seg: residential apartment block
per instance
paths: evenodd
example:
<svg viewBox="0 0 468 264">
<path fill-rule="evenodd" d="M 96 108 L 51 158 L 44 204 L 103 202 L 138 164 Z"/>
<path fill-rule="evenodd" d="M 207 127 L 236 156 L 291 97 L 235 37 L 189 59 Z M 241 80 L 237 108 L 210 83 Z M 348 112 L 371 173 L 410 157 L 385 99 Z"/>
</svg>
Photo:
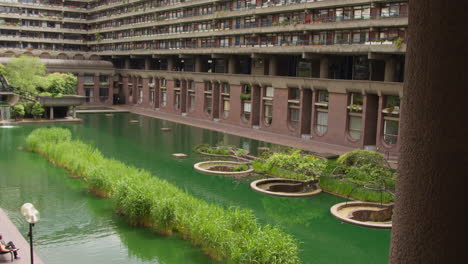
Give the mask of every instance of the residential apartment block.
<svg viewBox="0 0 468 264">
<path fill-rule="evenodd" d="M 289 135 L 305 139 L 358 148 L 370 147 L 389 154 L 398 154 L 400 102 L 402 96 L 408 19 L 407 0 L 138 0 L 0 0 L 0 56 L 7 57 L 25 55 L 38 56 L 47 64 L 49 71 L 74 72 L 79 78 L 78 93 L 87 96 L 89 105 L 129 104 L 168 113 Z"/>
</svg>

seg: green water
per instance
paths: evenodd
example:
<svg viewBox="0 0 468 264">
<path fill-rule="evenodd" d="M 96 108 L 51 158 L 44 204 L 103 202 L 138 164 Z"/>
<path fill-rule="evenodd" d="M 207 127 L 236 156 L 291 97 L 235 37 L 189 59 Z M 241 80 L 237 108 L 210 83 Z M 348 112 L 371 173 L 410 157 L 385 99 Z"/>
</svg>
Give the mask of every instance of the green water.
<svg viewBox="0 0 468 264">
<path fill-rule="evenodd" d="M 131 114 L 115 114 L 111 117 L 103 114 L 80 115 L 84 120 L 83 124 L 64 124 L 59 126 L 70 128 L 75 136 L 98 147 L 104 154 L 137 167 L 146 169 L 197 196 L 208 201 L 226 206 L 234 205 L 252 209 L 261 222 L 280 226 L 300 242 L 300 255 L 303 263 L 387 263 L 390 231 L 363 228 L 339 222 L 329 214 L 329 207 L 344 200 L 324 193 L 310 198 L 284 198 L 267 196 L 253 192 L 249 186 L 249 181 L 196 173 L 191 166 L 202 158 L 190 152 L 193 146 L 200 143 L 214 144 L 221 141 L 255 151 L 259 146 L 270 146 L 267 143 Z M 144 228 L 129 228 L 119 216 L 113 213 L 111 201 L 94 197 L 86 192 L 82 180 L 70 179 L 65 170 L 53 166 L 39 155 L 22 150 L 26 137 L 33 129 L 47 125 L 26 125 L 15 128 L 0 128 L 0 205 L 8 214 L 24 235 L 28 226 L 19 214 L 19 207 L 25 202 L 32 202 L 41 213 L 41 222 L 34 228 L 36 251 L 47 264 L 102 263 L 214 263 L 197 248 L 176 236 L 168 237 L 159 236 Z M 171 153 L 188 153 L 189 159 L 173 159 Z M 159 131 L 163 127 L 173 128 L 168 132 Z M 129 123 L 136 119 L 139 123 Z"/>
</svg>

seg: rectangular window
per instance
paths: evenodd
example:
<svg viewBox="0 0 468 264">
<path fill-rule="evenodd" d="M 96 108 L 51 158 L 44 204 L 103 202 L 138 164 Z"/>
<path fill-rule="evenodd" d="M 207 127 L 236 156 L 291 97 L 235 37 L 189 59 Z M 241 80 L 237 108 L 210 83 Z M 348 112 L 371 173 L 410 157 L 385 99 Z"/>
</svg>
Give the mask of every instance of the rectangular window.
<svg viewBox="0 0 468 264">
<path fill-rule="evenodd" d="M 243 109 L 243 115 L 246 120 L 249 120 L 250 119 L 251 111 L 251 103 L 249 102 L 244 102 Z"/>
<path fill-rule="evenodd" d="M 230 112 L 230 101 L 228 100 L 224 100 L 223 103 L 223 113 L 224 117 L 228 117 Z"/>
<path fill-rule="evenodd" d="M 161 92 L 161 106 L 166 106 L 167 102 L 167 91 L 164 89 L 162 89 Z"/>
<path fill-rule="evenodd" d="M 194 111 L 195 109 L 195 93 L 191 92 L 190 94 L 189 92 L 189 98 L 190 98 L 189 102 L 190 106 L 189 104 L 189 109 L 190 111 Z"/>
<path fill-rule="evenodd" d="M 387 144 L 394 145 L 397 143 L 399 128 L 399 122 L 395 120 L 384 120 L 384 140 Z"/>
<path fill-rule="evenodd" d="M 293 128 L 298 128 L 299 124 L 299 114 L 300 112 L 298 108 L 290 108 L 290 123 Z"/>
<path fill-rule="evenodd" d="M 317 114 L 317 120 L 316 131 L 318 135 L 322 135 L 326 133 L 328 126 L 328 112 L 324 112 L 318 111 Z"/>
<path fill-rule="evenodd" d="M 354 139 L 360 139 L 361 135 L 362 119 L 362 117 L 360 116 L 349 115 L 349 135 Z"/>
<path fill-rule="evenodd" d="M 85 75 L 84 78 L 84 83 L 87 84 L 94 84 L 94 76 L 90 75 Z"/>
<path fill-rule="evenodd" d="M 272 87 L 266 87 L 266 91 L 265 96 L 268 97 L 274 97 L 274 88 Z"/>
</svg>

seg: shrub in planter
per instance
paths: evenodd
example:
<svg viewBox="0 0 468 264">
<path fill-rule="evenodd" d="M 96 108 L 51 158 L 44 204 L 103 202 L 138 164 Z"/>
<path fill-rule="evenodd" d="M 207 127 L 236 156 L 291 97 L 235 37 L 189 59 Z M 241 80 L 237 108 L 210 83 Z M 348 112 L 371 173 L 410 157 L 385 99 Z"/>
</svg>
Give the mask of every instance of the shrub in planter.
<svg viewBox="0 0 468 264">
<path fill-rule="evenodd" d="M 15 105 L 14 104 L 13 111 L 14 115 L 16 120 L 22 120 L 25 114 L 25 109 L 23 105 L 19 104 Z"/>
<path fill-rule="evenodd" d="M 39 119 L 44 114 L 45 110 L 40 103 L 35 103 L 32 108 L 31 113 L 31 114 L 34 118 L 35 119 Z"/>
<path fill-rule="evenodd" d="M 366 150 L 358 149 L 353 151 L 346 153 L 342 155 L 338 158 L 337 162 L 348 166 L 358 166 L 369 165 L 382 167 L 385 163 L 385 161 L 384 156 L 380 153 L 375 152 Z"/>
</svg>

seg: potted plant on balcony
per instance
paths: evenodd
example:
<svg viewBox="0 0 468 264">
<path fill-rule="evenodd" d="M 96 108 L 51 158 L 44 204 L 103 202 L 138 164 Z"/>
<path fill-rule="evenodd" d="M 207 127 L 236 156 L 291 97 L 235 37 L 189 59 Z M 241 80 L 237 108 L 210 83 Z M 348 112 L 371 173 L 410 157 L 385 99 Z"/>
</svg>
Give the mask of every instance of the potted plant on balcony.
<svg viewBox="0 0 468 264">
<path fill-rule="evenodd" d="M 24 119 L 23 118 L 25 114 L 25 109 L 23 105 L 21 104 L 17 104 L 13 106 L 13 111 L 15 118 L 16 121 L 20 121 Z"/>
<path fill-rule="evenodd" d="M 31 113 L 33 116 L 35 120 L 40 120 L 45 111 L 45 110 L 40 103 L 35 103 L 32 108 Z"/>
</svg>

